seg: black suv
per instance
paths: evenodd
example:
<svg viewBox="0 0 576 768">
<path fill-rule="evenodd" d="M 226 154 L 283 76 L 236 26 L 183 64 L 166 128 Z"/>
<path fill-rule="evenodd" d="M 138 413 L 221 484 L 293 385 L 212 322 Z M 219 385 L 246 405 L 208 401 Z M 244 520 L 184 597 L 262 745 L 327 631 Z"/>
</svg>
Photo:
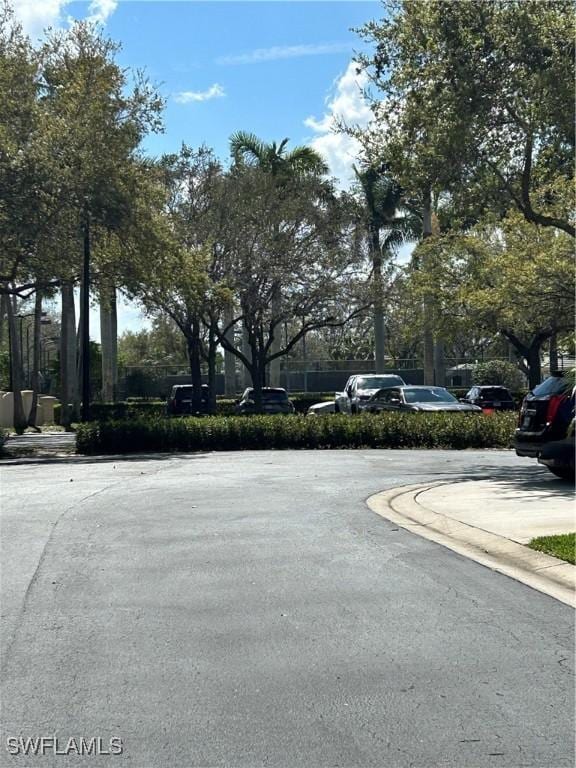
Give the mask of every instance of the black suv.
<svg viewBox="0 0 576 768">
<path fill-rule="evenodd" d="M 515 448 L 517 455 L 536 458 L 545 465 L 556 475 L 564 479 L 572 479 L 574 475 L 574 410 L 575 404 L 574 389 L 574 371 L 553 374 L 534 389 L 524 400 L 521 408 L 518 427 L 515 433 Z"/>
<path fill-rule="evenodd" d="M 515 406 L 513 398 L 510 392 L 506 387 L 497 385 L 474 385 L 461 401 L 479 406 L 484 409 L 493 410 L 514 410 Z"/>
<path fill-rule="evenodd" d="M 193 389 L 192 385 L 174 385 L 168 398 L 166 407 L 168 415 L 179 415 L 192 413 L 192 405 Z M 209 389 L 207 385 L 202 385 L 201 405 L 200 412 L 206 413 L 208 409 L 209 397 Z"/>
<path fill-rule="evenodd" d="M 293 405 L 289 399 L 286 390 L 281 388 L 270 388 L 264 387 L 262 390 L 262 412 L 265 414 L 293 414 L 295 410 Z M 248 387 L 243 394 L 241 399 L 236 402 L 235 413 L 238 415 L 246 415 L 255 414 L 256 410 L 254 398 L 254 390 Z"/>
</svg>

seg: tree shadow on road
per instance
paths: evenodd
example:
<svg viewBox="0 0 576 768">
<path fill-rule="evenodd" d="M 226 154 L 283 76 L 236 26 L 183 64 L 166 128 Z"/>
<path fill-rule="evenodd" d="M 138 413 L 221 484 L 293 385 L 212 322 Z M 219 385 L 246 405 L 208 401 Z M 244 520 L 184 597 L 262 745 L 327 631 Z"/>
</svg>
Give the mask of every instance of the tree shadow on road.
<svg viewBox="0 0 576 768">
<path fill-rule="evenodd" d="M 505 466 L 497 467 L 479 464 L 472 473 L 468 472 L 463 475 L 461 471 L 451 482 L 463 482 L 473 480 L 493 481 L 508 491 L 525 495 L 527 499 L 533 499 L 536 491 L 539 499 L 554 498 L 574 499 L 575 490 L 573 483 L 556 478 L 551 472 L 537 464 L 525 467 L 511 466 Z"/>
</svg>

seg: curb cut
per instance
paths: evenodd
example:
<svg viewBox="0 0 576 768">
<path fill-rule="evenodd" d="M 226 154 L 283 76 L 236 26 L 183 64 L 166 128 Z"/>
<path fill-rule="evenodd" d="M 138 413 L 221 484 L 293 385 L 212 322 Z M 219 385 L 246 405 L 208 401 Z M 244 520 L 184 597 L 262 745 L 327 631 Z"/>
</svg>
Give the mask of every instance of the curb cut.
<svg viewBox="0 0 576 768">
<path fill-rule="evenodd" d="M 377 514 L 403 528 L 452 550 L 489 568 L 512 578 L 571 606 L 576 608 L 576 567 L 549 555 L 532 550 L 514 541 L 451 518 L 427 508 L 418 501 L 419 495 L 432 488 L 453 483 L 444 482 L 405 486 L 392 489 L 373 495 L 366 500 L 368 507 Z"/>
</svg>

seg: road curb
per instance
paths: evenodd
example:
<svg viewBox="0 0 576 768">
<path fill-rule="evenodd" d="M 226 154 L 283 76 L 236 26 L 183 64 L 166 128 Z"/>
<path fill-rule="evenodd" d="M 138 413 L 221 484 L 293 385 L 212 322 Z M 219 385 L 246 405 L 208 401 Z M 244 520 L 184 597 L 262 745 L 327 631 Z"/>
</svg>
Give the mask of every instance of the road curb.
<svg viewBox="0 0 576 768">
<path fill-rule="evenodd" d="M 366 503 L 372 511 L 403 528 L 444 546 L 495 571 L 506 575 L 573 607 L 576 607 L 576 566 L 540 552 L 534 551 L 523 545 L 498 535 L 456 520 L 424 506 L 419 498 L 426 490 L 443 485 L 454 485 L 448 481 L 399 487 L 376 494 L 368 498 Z"/>
</svg>

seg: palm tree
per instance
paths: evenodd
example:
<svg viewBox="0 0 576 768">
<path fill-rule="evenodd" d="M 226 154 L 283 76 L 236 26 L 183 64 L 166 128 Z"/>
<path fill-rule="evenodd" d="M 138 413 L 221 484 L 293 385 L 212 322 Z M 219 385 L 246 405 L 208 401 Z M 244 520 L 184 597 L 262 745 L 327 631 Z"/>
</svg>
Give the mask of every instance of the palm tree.
<svg viewBox="0 0 576 768">
<path fill-rule="evenodd" d="M 308 177 L 319 177 L 329 172 L 328 167 L 320 155 L 310 147 L 300 145 L 289 152 L 286 149 L 289 139 L 285 137 L 279 144 L 275 142 L 269 143 L 264 142 L 251 132 L 238 131 L 232 135 L 230 140 L 231 154 L 235 163 L 239 165 L 251 165 L 271 175 L 280 185 L 295 178 Z M 270 386 L 280 386 L 280 360 L 277 358 L 270 363 Z M 274 315 L 278 312 L 281 297 L 279 285 L 272 296 L 271 310 Z M 280 349 L 280 338 L 275 338 L 271 347 L 272 354 Z"/>
<path fill-rule="evenodd" d="M 395 254 L 400 246 L 413 239 L 417 238 L 421 228 L 421 220 L 406 202 L 402 188 L 388 173 L 386 166 L 376 167 L 368 165 L 360 170 L 353 168 L 362 190 L 364 201 L 365 222 L 367 227 L 369 252 L 372 263 L 375 360 L 376 373 L 383 373 L 385 352 L 384 343 L 385 338 L 383 310 L 383 286 L 382 267 L 385 259 Z"/>
<path fill-rule="evenodd" d="M 306 146 L 298 146 L 290 152 L 286 152 L 286 148 L 289 138 L 284 138 L 277 146 L 276 142 L 268 143 L 264 142 L 250 132 L 238 131 L 232 135 L 230 141 L 231 153 L 234 161 L 238 164 L 246 164 L 255 166 L 277 178 L 292 178 L 302 176 L 320 176 L 328 173 L 328 167 L 319 154 L 311 148 Z"/>
</svg>

